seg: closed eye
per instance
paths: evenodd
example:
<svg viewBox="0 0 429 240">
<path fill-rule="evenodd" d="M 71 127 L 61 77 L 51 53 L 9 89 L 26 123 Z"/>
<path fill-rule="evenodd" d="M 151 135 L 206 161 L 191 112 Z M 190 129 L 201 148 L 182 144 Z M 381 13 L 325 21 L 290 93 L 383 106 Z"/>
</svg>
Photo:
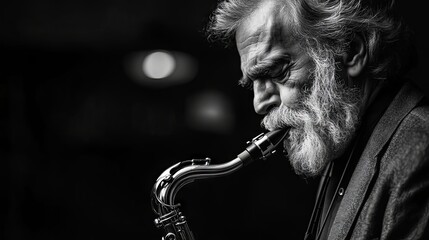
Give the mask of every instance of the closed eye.
<svg viewBox="0 0 429 240">
<path fill-rule="evenodd" d="M 243 87 L 251 90 L 253 86 L 253 81 L 257 79 L 270 79 L 277 82 L 286 81 L 289 75 L 288 73 L 292 64 L 291 63 L 291 59 L 289 55 L 282 54 L 277 56 L 278 57 L 267 58 L 258 62 L 257 64 L 251 67 L 245 72 L 243 77 L 239 81 L 239 85 Z"/>
<path fill-rule="evenodd" d="M 281 84 L 283 84 L 287 81 L 289 80 L 291 68 L 293 68 L 294 64 L 295 63 L 291 63 L 287 65 L 285 65 L 276 72 L 276 75 L 273 74 L 272 79 L 277 82 Z"/>
</svg>

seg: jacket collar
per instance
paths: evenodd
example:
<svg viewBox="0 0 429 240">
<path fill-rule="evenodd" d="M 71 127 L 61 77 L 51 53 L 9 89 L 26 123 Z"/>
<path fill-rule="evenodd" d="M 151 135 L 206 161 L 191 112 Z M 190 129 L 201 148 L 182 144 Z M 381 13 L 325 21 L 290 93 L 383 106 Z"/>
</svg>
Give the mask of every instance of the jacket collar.
<svg viewBox="0 0 429 240">
<path fill-rule="evenodd" d="M 406 83 L 399 91 L 375 127 L 357 164 L 338 210 L 328 239 L 332 239 L 337 240 L 342 239 L 346 239 L 357 216 L 363 204 L 370 185 L 375 175 L 379 154 L 383 148 L 388 142 L 401 122 L 405 117 L 418 103 L 423 97 L 423 93 L 416 91 L 412 84 Z"/>
</svg>

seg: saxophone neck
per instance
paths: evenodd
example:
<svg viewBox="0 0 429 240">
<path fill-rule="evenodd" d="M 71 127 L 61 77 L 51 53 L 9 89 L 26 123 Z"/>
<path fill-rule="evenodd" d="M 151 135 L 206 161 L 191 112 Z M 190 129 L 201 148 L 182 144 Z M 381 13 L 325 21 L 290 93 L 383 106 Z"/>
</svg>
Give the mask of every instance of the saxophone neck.
<svg viewBox="0 0 429 240">
<path fill-rule="evenodd" d="M 176 164 L 167 169 L 160 175 L 155 184 L 152 191 L 152 207 L 155 213 L 159 216 L 155 221 L 156 226 L 164 229 L 164 237 L 167 239 L 188 240 L 192 240 L 193 236 L 188 226 L 186 219 L 180 211 L 179 208 L 180 205 L 175 203 L 175 196 L 182 187 L 198 179 L 210 178 L 227 175 L 236 171 L 245 165 L 259 159 L 265 159 L 273 154 L 278 146 L 283 140 L 289 132 L 289 128 L 276 130 L 263 134 L 257 136 L 251 140 L 245 150 L 239 154 L 237 158 L 225 163 L 212 165 L 209 158 L 188 160 Z"/>
<path fill-rule="evenodd" d="M 210 158 L 206 158 L 204 159 L 194 159 L 180 162 L 172 166 L 163 172 L 155 183 L 153 190 L 153 195 L 162 205 L 169 206 L 175 205 L 175 196 L 180 189 L 187 184 L 199 179 L 212 178 L 226 175 L 236 171 L 243 166 L 241 159 L 237 158 L 228 162 L 220 164 L 210 164 Z"/>
<path fill-rule="evenodd" d="M 161 202 L 167 205 L 174 205 L 174 199 L 177 192 L 185 185 L 198 179 L 218 177 L 219 176 L 227 175 L 252 162 L 259 159 L 266 159 L 274 153 L 279 145 L 287 135 L 289 131 L 289 128 L 285 128 L 268 132 L 268 133 L 258 135 L 249 142 L 245 150 L 238 155 L 238 157 L 228 162 L 221 164 L 210 164 L 210 158 L 189 160 L 177 163 L 166 170 L 160 175 L 154 186 L 153 193 L 158 199 Z"/>
</svg>

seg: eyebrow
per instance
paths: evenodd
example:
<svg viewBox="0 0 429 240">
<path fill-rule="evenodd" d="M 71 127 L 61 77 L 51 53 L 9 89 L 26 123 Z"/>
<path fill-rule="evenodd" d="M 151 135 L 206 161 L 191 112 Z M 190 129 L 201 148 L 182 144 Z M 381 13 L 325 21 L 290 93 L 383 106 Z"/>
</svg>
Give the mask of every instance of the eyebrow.
<svg viewBox="0 0 429 240">
<path fill-rule="evenodd" d="M 270 77 L 270 71 L 275 67 L 281 64 L 289 63 L 290 61 L 290 55 L 283 53 L 275 53 L 266 57 L 262 60 L 258 61 L 256 59 L 251 61 L 256 62 L 255 66 L 250 67 L 247 71 L 244 72 L 243 77 L 239 80 L 239 84 L 242 85 L 246 85 L 255 80 L 258 79 Z"/>
</svg>

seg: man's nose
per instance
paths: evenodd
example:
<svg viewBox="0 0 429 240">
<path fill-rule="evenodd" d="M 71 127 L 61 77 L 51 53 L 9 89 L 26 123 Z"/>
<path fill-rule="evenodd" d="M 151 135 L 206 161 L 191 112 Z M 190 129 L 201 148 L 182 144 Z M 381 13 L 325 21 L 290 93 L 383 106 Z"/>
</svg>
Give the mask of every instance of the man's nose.
<svg viewBox="0 0 429 240">
<path fill-rule="evenodd" d="M 253 101 L 255 112 L 262 115 L 268 113 L 268 112 L 272 107 L 276 107 L 280 106 L 281 102 L 280 96 L 279 94 L 278 87 L 272 81 L 268 80 L 256 80 L 253 82 L 253 86 L 254 96 Z"/>
</svg>

